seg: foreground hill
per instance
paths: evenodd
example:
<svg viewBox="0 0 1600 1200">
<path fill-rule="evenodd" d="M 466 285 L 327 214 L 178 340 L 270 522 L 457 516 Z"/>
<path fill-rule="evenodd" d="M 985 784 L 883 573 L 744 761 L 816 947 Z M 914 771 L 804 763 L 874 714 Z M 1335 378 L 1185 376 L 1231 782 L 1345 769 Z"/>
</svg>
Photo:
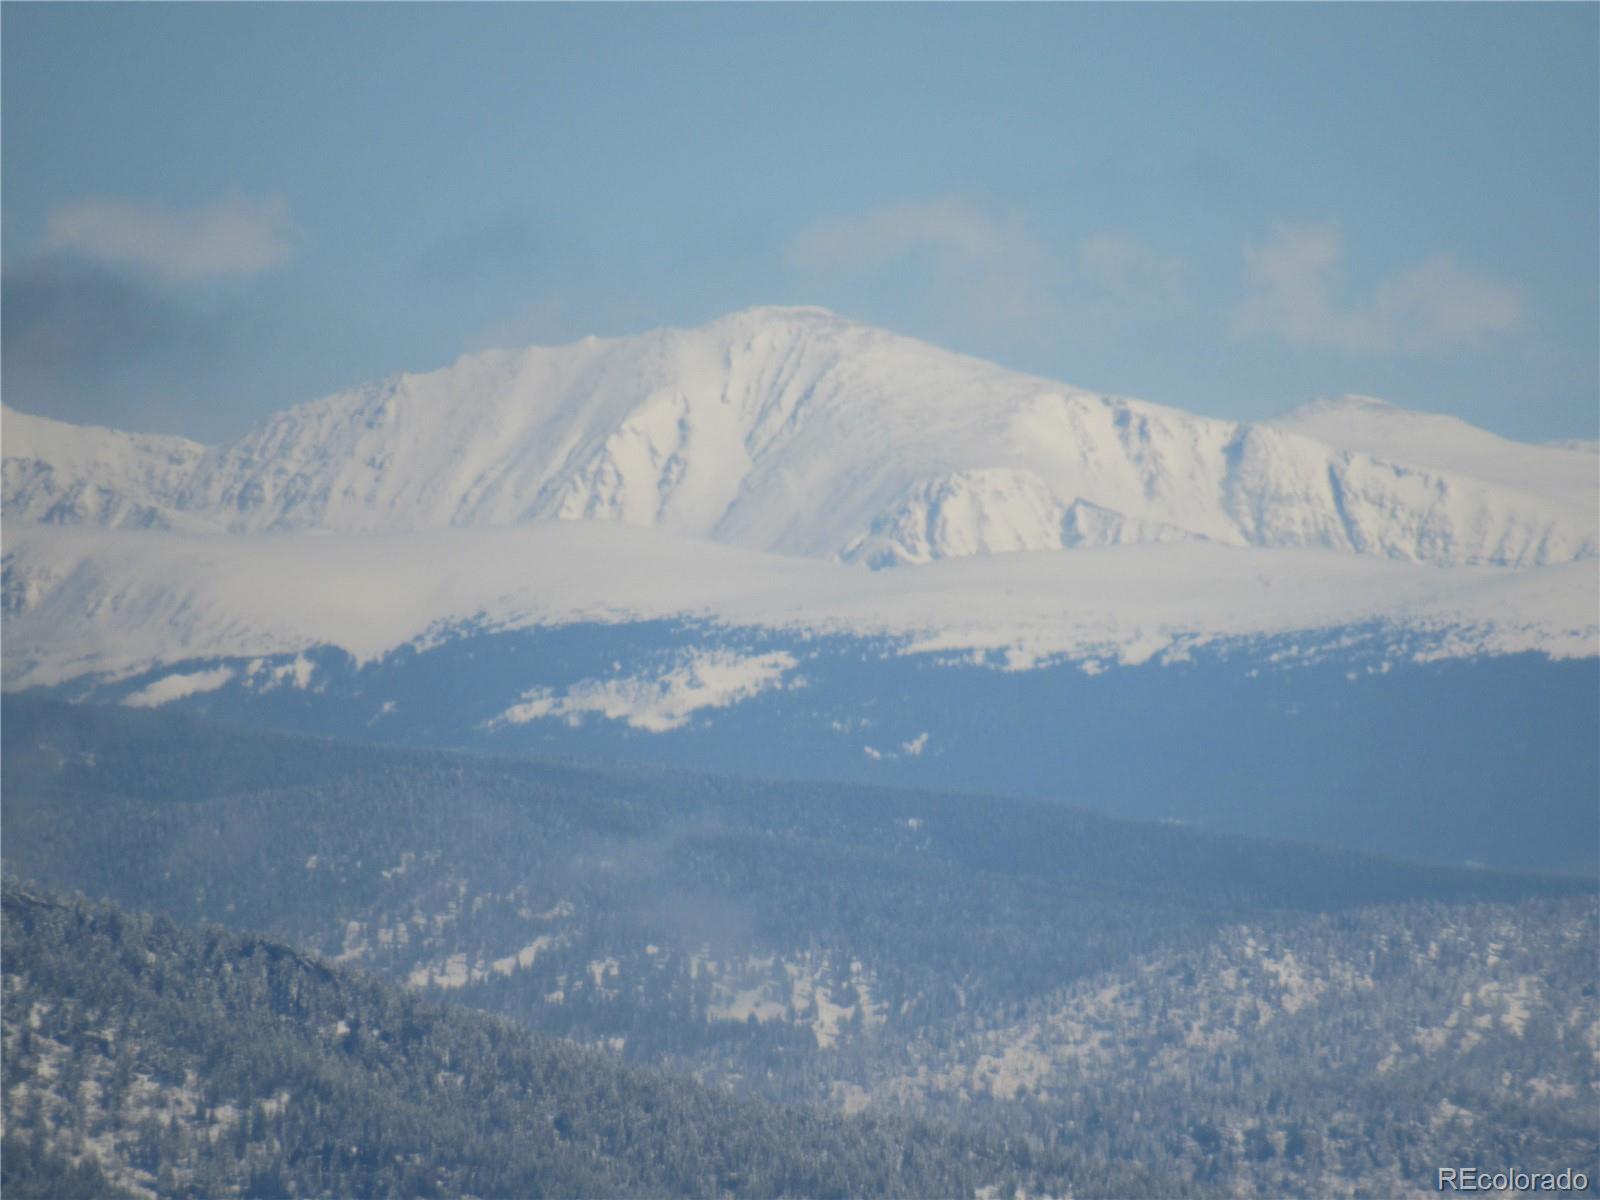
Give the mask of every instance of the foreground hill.
<svg viewBox="0 0 1600 1200">
<path fill-rule="evenodd" d="M 965 1012 L 891 1056 L 861 1065 L 839 1089 L 854 1108 L 982 1118 L 996 1128 L 1032 1132 L 1049 1146 L 1052 1131 L 1082 1154 L 1159 1165 L 1161 1174 L 1230 1196 L 1436 1196 L 1438 1164 L 1484 1161 L 1530 1165 L 1523 1170 L 1579 1173 L 1579 1192 L 1600 1193 L 1600 1005 L 1595 998 L 1595 963 L 1600 960 L 1600 909 L 1591 898 L 1514 904 L 1381 906 L 1296 924 L 1246 919 L 1192 951 L 1144 955 L 995 1019 Z"/>
<path fill-rule="evenodd" d="M 1600 1015 L 1592 971 L 1600 928 L 1592 881 L 1440 868 L 981 797 L 533 763 L 263 735 L 150 713 L 8 699 L 3 720 L 5 871 L 189 921 L 214 921 L 370 970 L 433 998 L 473 1005 L 646 1065 L 667 1066 L 753 1097 L 920 1118 L 931 1113 L 1007 1138 L 1031 1130 L 1028 1154 L 1071 1154 L 1075 1194 L 1096 1194 L 1096 1164 L 1143 1162 L 1150 1177 L 1103 1189 L 1116 1194 L 1402 1194 L 1428 1184 L 1433 1163 L 1476 1154 L 1489 1126 L 1510 1161 L 1565 1166 L 1593 1160 Z"/>
<path fill-rule="evenodd" d="M 1038 1154 L 1041 1171 L 1022 1169 L 997 1139 L 893 1119 L 855 1119 L 737 1100 L 689 1081 L 618 1064 L 606 1055 L 537 1037 L 482 1014 L 445 1008 L 274 943 L 57 897 L 7 882 L 4 891 L 4 1185 L 7 1196 L 109 1195 L 232 1196 L 974 1195 L 981 1186 L 1070 1186 L 1065 1155 Z M 1131 1168 L 1085 1179 L 1092 1192 L 1140 1186 L 1141 1172 Z"/>
</svg>

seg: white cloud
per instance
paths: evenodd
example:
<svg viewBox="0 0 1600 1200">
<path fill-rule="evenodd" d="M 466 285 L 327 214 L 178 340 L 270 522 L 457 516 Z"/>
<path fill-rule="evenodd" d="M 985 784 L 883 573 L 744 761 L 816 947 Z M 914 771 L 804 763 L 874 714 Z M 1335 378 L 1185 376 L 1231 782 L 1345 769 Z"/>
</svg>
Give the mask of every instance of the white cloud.
<svg viewBox="0 0 1600 1200">
<path fill-rule="evenodd" d="M 1379 319 L 1398 334 L 1401 349 L 1416 350 L 1471 343 L 1487 335 L 1508 333 L 1515 328 L 1522 317 L 1522 298 L 1516 289 L 1475 277 L 1460 267 L 1450 255 L 1436 255 L 1381 282 L 1376 292 L 1373 308 Z"/>
<path fill-rule="evenodd" d="M 1438 255 L 1381 279 L 1365 302 L 1350 302 L 1343 293 L 1343 248 L 1338 230 L 1330 226 L 1279 224 L 1265 244 L 1245 247 L 1246 298 L 1233 313 L 1236 335 L 1277 337 L 1299 346 L 1328 347 L 1353 353 L 1424 352 L 1471 344 L 1513 330 L 1521 319 L 1522 301 L 1516 289 L 1471 275 L 1449 255 Z"/>
<path fill-rule="evenodd" d="M 294 231 L 283 200 L 256 201 L 236 197 L 206 207 L 178 211 L 158 205 L 107 199 L 86 200 L 56 209 L 49 216 L 44 248 L 68 252 L 99 263 L 143 268 L 169 281 L 186 282 L 221 276 L 253 275 L 282 263 L 290 253 Z"/>
</svg>

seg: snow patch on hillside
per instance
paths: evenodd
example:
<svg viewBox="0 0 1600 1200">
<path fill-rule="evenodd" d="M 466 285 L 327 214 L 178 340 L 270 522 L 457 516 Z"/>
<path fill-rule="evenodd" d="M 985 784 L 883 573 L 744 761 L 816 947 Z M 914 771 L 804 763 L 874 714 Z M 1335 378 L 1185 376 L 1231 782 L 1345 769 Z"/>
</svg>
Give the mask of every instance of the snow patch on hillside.
<svg viewBox="0 0 1600 1200">
<path fill-rule="evenodd" d="M 517 951 L 486 964 L 480 958 L 473 963 L 465 952 L 454 954 L 441 961 L 423 963 L 414 967 L 407 977 L 407 986 L 416 989 L 429 988 L 458 989 L 484 981 L 494 976 L 508 977 L 532 967 L 541 953 L 550 948 L 561 944 L 561 940 L 551 935 L 541 935 Z"/>
<path fill-rule="evenodd" d="M 157 707 L 192 695 L 216 690 L 231 682 L 235 675 L 234 670 L 224 667 L 200 672 L 173 674 L 155 681 L 126 697 L 121 703 L 131 707 Z"/>
<path fill-rule="evenodd" d="M 722 963 L 696 956 L 691 965 L 694 976 L 703 972 L 711 977 L 712 998 L 707 1008 L 708 1021 L 786 1021 L 800 1027 L 809 1027 L 819 1048 L 832 1047 L 853 1027 L 864 1032 L 887 1023 L 884 1003 L 874 1000 L 875 974 L 858 960 L 851 960 L 842 970 L 825 954 L 806 952 L 786 958 L 779 955 L 751 956 Z M 852 991 L 851 1003 L 836 1002 L 835 995 L 843 996 Z"/>
<path fill-rule="evenodd" d="M 257 658 L 248 664 L 245 673 L 250 685 L 260 690 L 270 690 L 284 686 L 290 686 L 303 691 L 309 687 L 315 672 L 315 664 L 302 653 L 287 663 L 270 665 Z"/>
<path fill-rule="evenodd" d="M 787 651 L 745 656 L 723 651 L 691 653 L 670 670 L 656 676 L 583 681 L 558 694 L 544 688 L 529 690 L 517 703 L 488 724 L 490 728 L 554 717 L 575 725 L 591 714 L 624 721 L 631 727 L 656 734 L 681 728 L 701 709 L 729 707 L 773 688 L 804 686 L 800 678 L 785 684 L 785 677 L 798 663 Z"/>
</svg>

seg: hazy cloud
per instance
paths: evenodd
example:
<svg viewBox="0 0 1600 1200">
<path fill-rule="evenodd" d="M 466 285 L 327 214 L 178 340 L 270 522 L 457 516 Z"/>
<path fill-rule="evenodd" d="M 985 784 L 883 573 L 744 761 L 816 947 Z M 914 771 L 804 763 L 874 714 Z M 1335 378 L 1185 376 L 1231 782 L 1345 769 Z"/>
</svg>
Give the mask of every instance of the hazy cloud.
<svg viewBox="0 0 1600 1200">
<path fill-rule="evenodd" d="M 1180 259 L 1163 255 L 1128 234 L 1111 232 L 1096 234 L 1071 247 L 1053 249 L 1032 234 L 1016 214 L 999 214 L 961 197 L 931 201 L 888 205 L 858 216 L 815 225 L 790 241 L 785 254 L 790 266 L 835 276 L 880 273 L 902 263 L 920 263 L 932 272 L 945 302 L 957 304 L 961 320 L 981 326 L 1008 327 L 1011 333 L 1055 338 L 1066 332 L 1104 336 L 1158 304 L 1182 298 L 1184 270 Z"/>
<path fill-rule="evenodd" d="M 135 400 L 158 406 L 170 404 L 208 376 L 229 343 L 227 324 L 176 303 L 166 291 L 145 285 L 103 267 L 63 255 L 43 255 L 7 265 L 0 279 L 0 385 L 10 402 L 41 413 L 79 421 L 121 421 L 120 412 Z"/>
<path fill-rule="evenodd" d="M 480 281 L 486 278 L 524 279 L 536 275 L 542 265 L 551 258 L 551 251 L 539 233 L 539 221 L 534 212 L 524 206 L 505 210 L 479 222 L 444 231 L 430 244 L 423 247 L 418 258 L 418 270 L 431 281 Z"/>
<path fill-rule="evenodd" d="M 923 273 L 927 278 L 903 284 L 924 289 L 930 306 L 941 311 L 943 322 L 1028 337 L 1058 330 L 1063 316 L 1054 288 L 1058 273 L 1050 257 L 1016 217 L 997 215 L 964 198 L 951 198 L 887 205 L 854 217 L 825 222 L 805 230 L 789 242 L 785 256 L 790 266 L 815 274 L 850 277 L 884 276 L 897 269 Z"/>
<path fill-rule="evenodd" d="M 1364 302 L 1353 302 L 1344 295 L 1342 242 L 1338 230 L 1328 225 L 1277 225 L 1266 244 L 1245 247 L 1246 298 L 1233 313 L 1236 335 L 1278 337 L 1298 346 L 1327 347 L 1353 353 L 1424 352 L 1468 345 L 1515 329 L 1521 318 L 1523 303 L 1516 289 L 1471 275 L 1449 255 L 1438 255 L 1383 278 Z"/>
<path fill-rule="evenodd" d="M 1116 297 L 1128 299 L 1174 299 L 1181 295 L 1183 288 L 1183 265 L 1180 259 L 1163 255 L 1128 235 L 1107 232 L 1090 238 L 1080 245 L 1078 252 L 1080 271 Z"/>
<path fill-rule="evenodd" d="M 786 256 L 793 266 L 828 269 L 853 269 L 884 264 L 916 251 L 928 251 L 949 266 L 991 267 L 1013 254 L 1016 235 L 967 200 L 948 198 L 928 202 L 906 203 L 879 208 L 857 217 L 825 222 L 803 232 L 791 242 Z"/>
<path fill-rule="evenodd" d="M 70 253 L 95 263 L 146 270 L 169 282 L 186 282 L 226 276 L 249 276 L 282 264 L 292 249 L 294 231 L 283 200 L 257 201 L 234 197 L 206 207 L 178 211 L 157 205 L 107 199 L 87 200 L 57 208 L 49 215 L 44 244 L 46 251 Z"/>
<path fill-rule="evenodd" d="M 1381 282 L 1376 292 L 1373 308 L 1380 320 L 1398 333 L 1400 348 L 1417 350 L 1471 343 L 1485 336 L 1512 332 L 1520 322 L 1524 306 L 1520 293 L 1514 288 L 1479 278 L 1462 269 L 1450 255 L 1436 255 Z"/>
<path fill-rule="evenodd" d="M 979 347 L 978 352 L 993 354 L 1002 346 L 1056 345 L 1065 340 L 1079 346 L 1106 346 L 1184 306 L 1184 264 L 1124 232 L 1104 231 L 1079 241 L 1054 245 L 1040 238 L 1018 212 L 952 197 L 930 201 L 889 205 L 856 216 L 815 225 L 789 241 L 786 250 L 787 263 L 818 278 L 829 288 L 846 290 L 846 305 L 860 296 L 910 297 L 928 316 L 921 335 Z M 990 340 L 974 343 L 967 340 L 975 331 Z"/>
<path fill-rule="evenodd" d="M 178 307 L 129 280 L 98 267 L 56 256 L 43 256 L 9 267 L 4 271 L 1 306 L 4 356 L 7 367 L 25 365 L 43 372 L 73 371 L 82 374 L 97 374 L 170 349 L 190 351 L 202 340 L 195 322 Z"/>
</svg>

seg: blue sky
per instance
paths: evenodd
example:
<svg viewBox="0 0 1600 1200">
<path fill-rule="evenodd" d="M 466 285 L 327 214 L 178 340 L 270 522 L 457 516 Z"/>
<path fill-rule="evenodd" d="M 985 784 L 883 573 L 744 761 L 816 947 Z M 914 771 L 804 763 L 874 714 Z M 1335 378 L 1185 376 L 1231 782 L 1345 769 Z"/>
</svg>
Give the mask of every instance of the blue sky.
<svg viewBox="0 0 1600 1200">
<path fill-rule="evenodd" d="M 225 440 L 273 410 L 397 370 L 433 369 L 472 349 L 695 324 L 751 304 L 811 304 L 1064 381 L 1231 418 L 1265 417 L 1321 395 L 1361 391 L 1531 440 L 1600 434 L 1600 8 L 1595 5 L 758 5 L 8 5 L 2 9 L 4 388 L 7 404 L 67 419 Z"/>
</svg>

